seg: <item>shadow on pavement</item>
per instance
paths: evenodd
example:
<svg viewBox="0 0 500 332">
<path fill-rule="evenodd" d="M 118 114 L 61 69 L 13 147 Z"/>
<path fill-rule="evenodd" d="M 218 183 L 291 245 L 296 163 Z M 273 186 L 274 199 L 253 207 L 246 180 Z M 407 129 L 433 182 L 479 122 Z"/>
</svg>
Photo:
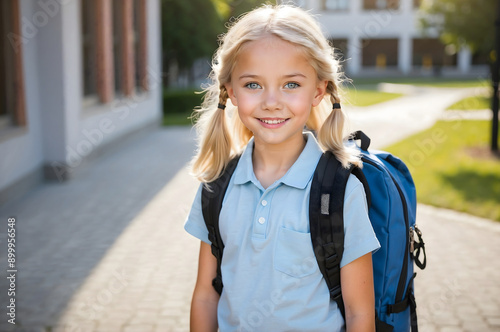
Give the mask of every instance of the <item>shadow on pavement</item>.
<svg viewBox="0 0 500 332">
<path fill-rule="evenodd" d="M 156 130 L 131 140 L 93 161 L 72 180 L 62 183 L 45 183 L 23 197 L 0 208 L 2 223 L 0 238 L 2 270 L 0 280 L 0 302 L 3 308 L 0 330 L 5 331 L 14 327 L 5 320 L 5 305 L 9 301 L 7 297 L 8 281 L 6 277 L 7 263 L 6 246 L 7 230 L 6 221 L 8 217 L 16 217 L 16 253 L 17 257 L 16 304 L 16 320 L 21 330 L 45 330 L 57 321 L 72 297 L 128 225 L 148 203 L 186 164 L 192 156 L 194 148 L 194 133 L 188 128 L 170 128 Z"/>
</svg>

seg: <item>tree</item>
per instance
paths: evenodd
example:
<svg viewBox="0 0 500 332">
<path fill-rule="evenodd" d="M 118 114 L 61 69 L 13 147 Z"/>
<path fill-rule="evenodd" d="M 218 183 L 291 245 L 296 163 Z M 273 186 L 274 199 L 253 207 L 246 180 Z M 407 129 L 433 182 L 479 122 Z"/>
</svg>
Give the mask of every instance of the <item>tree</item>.
<svg viewBox="0 0 500 332">
<path fill-rule="evenodd" d="M 204 57 L 211 58 L 218 45 L 218 36 L 225 31 L 224 23 L 266 2 L 273 3 L 277 1 L 251 0 L 162 0 L 162 34 L 163 66 L 171 75 L 174 68 L 178 68 L 182 72 L 188 72 L 196 60 Z"/>
<path fill-rule="evenodd" d="M 475 53 L 484 54 L 488 54 L 493 50 L 494 32 L 493 25 L 495 20 L 497 1 L 493 0 L 433 0 L 422 2 L 421 9 L 426 14 L 421 20 L 424 29 L 431 28 L 436 28 L 440 34 L 442 41 L 446 44 L 454 44 L 458 50 L 465 44 Z"/>
<path fill-rule="evenodd" d="M 211 1 L 203 0 L 162 0 L 162 35 L 163 63 L 166 71 L 175 64 L 181 70 L 189 70 L 195 61 L 200 58 L 207 57 L 211 57 L 217 46 L 217 36 L 224 30 L 223 20 L 217 11 L 214 5 Z"/>
<path fill-rule="evenodd" d="M 430 0 L 422 3 L 421 9 L 428 15 L 421 19 L 424 29 L 431 28 L 436 28 L 441 34 L 441 38 L 445 44 L 454 44 L 458 50 L 465 44 L 475 53 L 486 55 L 490 55 L 493 91 L 492 106 L 493 113 L 491 139 L 491 151 L 498 153 L 498 126 L 499 90 L 500 66 L 499 62 L 500 52 L 500 0 Z"/>
<path fill-rule="evenodd" d="M 276 1 L 264 0 L 228 0 L 228 4 L 230 8 L 230 17 L 236 18 L 242 14 L 251 10 L 265 3 L 271 4 L 275 4 L 278 2 L 275 0 Z"/>
</svg>

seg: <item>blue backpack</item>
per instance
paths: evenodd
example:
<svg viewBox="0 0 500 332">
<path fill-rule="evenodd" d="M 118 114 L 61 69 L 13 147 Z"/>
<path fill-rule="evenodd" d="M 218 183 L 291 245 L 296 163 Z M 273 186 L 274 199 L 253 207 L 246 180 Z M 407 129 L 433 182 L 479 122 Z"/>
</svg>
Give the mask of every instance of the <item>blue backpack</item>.
<svg viewBox="0 0 500 332">
<path fill-rule="evenodd" d="M 310 192 L 310 207 L 309 216 L 311 239 L 317 262 L 329 289 L 332 300 L 336 301 L 344 317 L 345 313 L 340 284 L 340 267 L 344 246 L 343 208 L 345 188 L 350 174 L 355 175 L 363 184 L 367 198 L 371 223 L 382 248 L 372 255 L 374 279 L 376 318 L 376 331 L 383 332 L 418 331 L 413 281 L 415 276 L 413 264 L 424 270 L 426 263 L 426 254 L 421 232 L 415 224 L 416 210 L 416 193 L 414 183 L 407 167 L 401 160 L 386 152 L 380 151 L 368 151 L 370 140 L 363 132 L 358 131 L 351 135 L 352 139 L 348 143 L 356 146 L 360 151 L 363 164 L 362 169 L 356 167 L 344 168 L 331 152 L 325 152 L 321 157 L 314 174 Z M 217 277 L 212 281 L 216 291 L 221 294 L 223 286 L 220 266 L 224 248 L 219 231 L 219 215 L 226 190 L 239 158 L 239 156 L 230 161 L 221 177 L 208 184 L 209 190 L 204 187 L 202 191 L 202 211 L 212 245 L 212 252 L 217 260 Z M 355 145 L 354 140 L 361 140 L 360 148 Z M 422 262 L 419 254 L 423 255 Z"/>
</svg>

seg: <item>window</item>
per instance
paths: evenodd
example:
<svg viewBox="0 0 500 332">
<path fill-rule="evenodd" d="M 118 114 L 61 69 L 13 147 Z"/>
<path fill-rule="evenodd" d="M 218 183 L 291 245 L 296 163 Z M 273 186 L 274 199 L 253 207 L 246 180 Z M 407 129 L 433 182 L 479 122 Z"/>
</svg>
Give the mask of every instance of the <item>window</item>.
<svg viewBox="0 0 500 332">
<path fill-rule="evenodd" d="M 96 100 L 105 103 L 112 101 L 116 95 L 129 97 L 137 91 L 141 90 L 145 91 L 149 88 L 147 80 L 147 0 L 112 0 L 108 1 L 94 0 L 81 1 L 82 7 L 82 36 L 84 93 L 85 99 L 94 95 Z"/>
<path fill-rule="evenodd" d="M 472 54 L 472 65 L 489 65 L 490 63 L 490 58 L 488 54 L 483 54 L 476 52 Z"/>
<path fill-rule="evenodd" d="M 434 68 L 438 68 L 444 66 L 456 66 L 457 62 L 457 57 L 455 53 L 447 52 L 446 47 L 438 38 L 419 38 L 417 39 L 413 39 L 412 43 L 413 55 L 413 66 L 429 70 Z"/>
<path fill-rule="evenodd" d="M 82 39 L 83 61 L 83 96 L 97 96 L 97 91 L 96 62 L 97 58 L 96 47 L 96 30 L 95 9 L 94 0 L 88 0 L 84 1 L 81 1 L 82 19 Z"/>
<path fill-rule="evenodd" d="M 375 10 L 394 9 L 398 9 L 399 7 L 399 0 L 364 0 L 363 3 L 363 8 L 366 10 Z"/>
<path fill-rule="evenodd" d="M 393 67 L 397 66 L 398 62 L 398 39 L 366 39 L 362 40 L 363 50 L 362 63 L 363 67 L 376 67 L 380 69 L 384 69 L 387 67 Z"/>
<path fill-rule="evenodd" d="M 335 54 L 336 56 L 340 61 L 344 61 L 347 55 L 348 47 L 348 40 L 346 39 L 330 39 L 331 44 L 333 45 Z"/>
<path fill-rule="evenodd" d="M 347 0 L 323 0 L 323 8 L 324 10 L 341 11 L 345 11 L 349 10 L 349 1 Z"/>
<path fill-rule="evenodd" d="M 22 42 L 21 40 L 19 2 L 18 0 L 0 1 L 0 65 L 0 128 L 15 126 L 22 126 L 26 125 L 23 70 L 22 59 Z"/>
<path fill-rule="evenodd" d="M 143 91 L 147 91 L 149 87 L 147 72 L 148 61 L 147 60 L 147 32 L 146 9 L 146 0 L 134 0 L 134 35 L 135 61 L 136 74 L 135 77 L 135 84 L 138 90 Z"/>
<path fill-rule="evenodd" d="M 147 78 L 147 30 L 146 7 L 146 0 L 114 0 L 113 4 L 114 20 L 114 50 L 115 72 L 115 84 L 116 92 L 129 97 L 138 91 L 145 91 L 149 89 Z"/>
<path fill-rule="evenodd" d="M 81 1 L 82 28 L 83 76 L 83 87 L 84 103 L 88 105 L 88 100 L 92 104 L 96 102 L 107 103 L 112 101 L 114 97 L 113 89 L 112 88 L 114 84 L 112 50 L 112 10 L 110 1 L 92 0 Z"/>
<path fill-rule="evenodd" d="M 119 95 L 123 92 L 123 74 L 124 74 L 122 70 L 123 66 L 123 44 L 124 40 L 123 21 L 123 0 L 113 0 L 113 50 L 114 72 L 114 88 L 115 92 Z"/>
</svg>

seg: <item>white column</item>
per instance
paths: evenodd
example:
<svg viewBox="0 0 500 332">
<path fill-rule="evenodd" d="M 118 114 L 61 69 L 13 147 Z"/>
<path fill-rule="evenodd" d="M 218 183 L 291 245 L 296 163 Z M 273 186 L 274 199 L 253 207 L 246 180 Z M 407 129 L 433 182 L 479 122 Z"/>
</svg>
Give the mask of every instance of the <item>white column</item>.
<svg viewBox="0 0 500 332">
<path fill-rule="evenodd" d="M 349 37 L 347 54 L 348 56 L 347 69 L 350 74 L 357 74 L 361 71 L 362 67 L 362 52 L 363 52 L 361 39 L 358 35 L 354 34 Z"/>
<path fill-rule="evenodd" d="M 472 54 L 469 48 L 465 46 L 463 46 L 457 55 L 457 64 L 458 68 L 461 73 L 467 73 L 470 71 L 472 62 Z"/>
<path fill-rule="evenodd" d="M 413 10 L 413 0 L 400 0 L 400 2 L 399 9 L 402 14 L 406 16 L 411 15 L 411 14 Z"/>
<path fill-rule="evenodd" d="M 349 11 L 351 15 L 355 15 L 359 14 L 362 10 L 362 0 L 350 0 L 349 3 L 350 6 Z"/>
<path fill-rule="evenodd" d="M 47 23 L 39 30 L 35 40 L 29 41 L 37 44 L 37 49 L 39 100 L 38 104 L 41 116 L 42 140 L 41 145 L 44 152 L 45 162 L 48 163 L 55 161 L 65 164 L 66 158 L 66 151 L 65 149 L 68 139 L 66 131 L 68 121 L 65 104 L 66 102 L 65 86 L 64 71 L 64 48 L 63 33 L 68 33 L 63 29 L 64 17 L 60 6 L 54 9 L 53 17 L 49 19 L 47 14 Z M 73 78 L 72 81 L 78 81 L 78 79 Z M 39 11 L 41 14 L 46 12 Z"/>
<path fill-rule="evenodd" d="M 412 40 L 409 34 L 403 34 L 399 40 L 398 45 L 398 68 L 402 73 L 407 74 L 411 71 L 412 63 Z"/>
<path fill-rule="evenodd" d="M 311 10 L 316 13 L 321 12 L 322 8 L 322 0 L 294 0 L 294 3 L 298 6 L 299 6 L 307 10 Z"/>
</svg>

